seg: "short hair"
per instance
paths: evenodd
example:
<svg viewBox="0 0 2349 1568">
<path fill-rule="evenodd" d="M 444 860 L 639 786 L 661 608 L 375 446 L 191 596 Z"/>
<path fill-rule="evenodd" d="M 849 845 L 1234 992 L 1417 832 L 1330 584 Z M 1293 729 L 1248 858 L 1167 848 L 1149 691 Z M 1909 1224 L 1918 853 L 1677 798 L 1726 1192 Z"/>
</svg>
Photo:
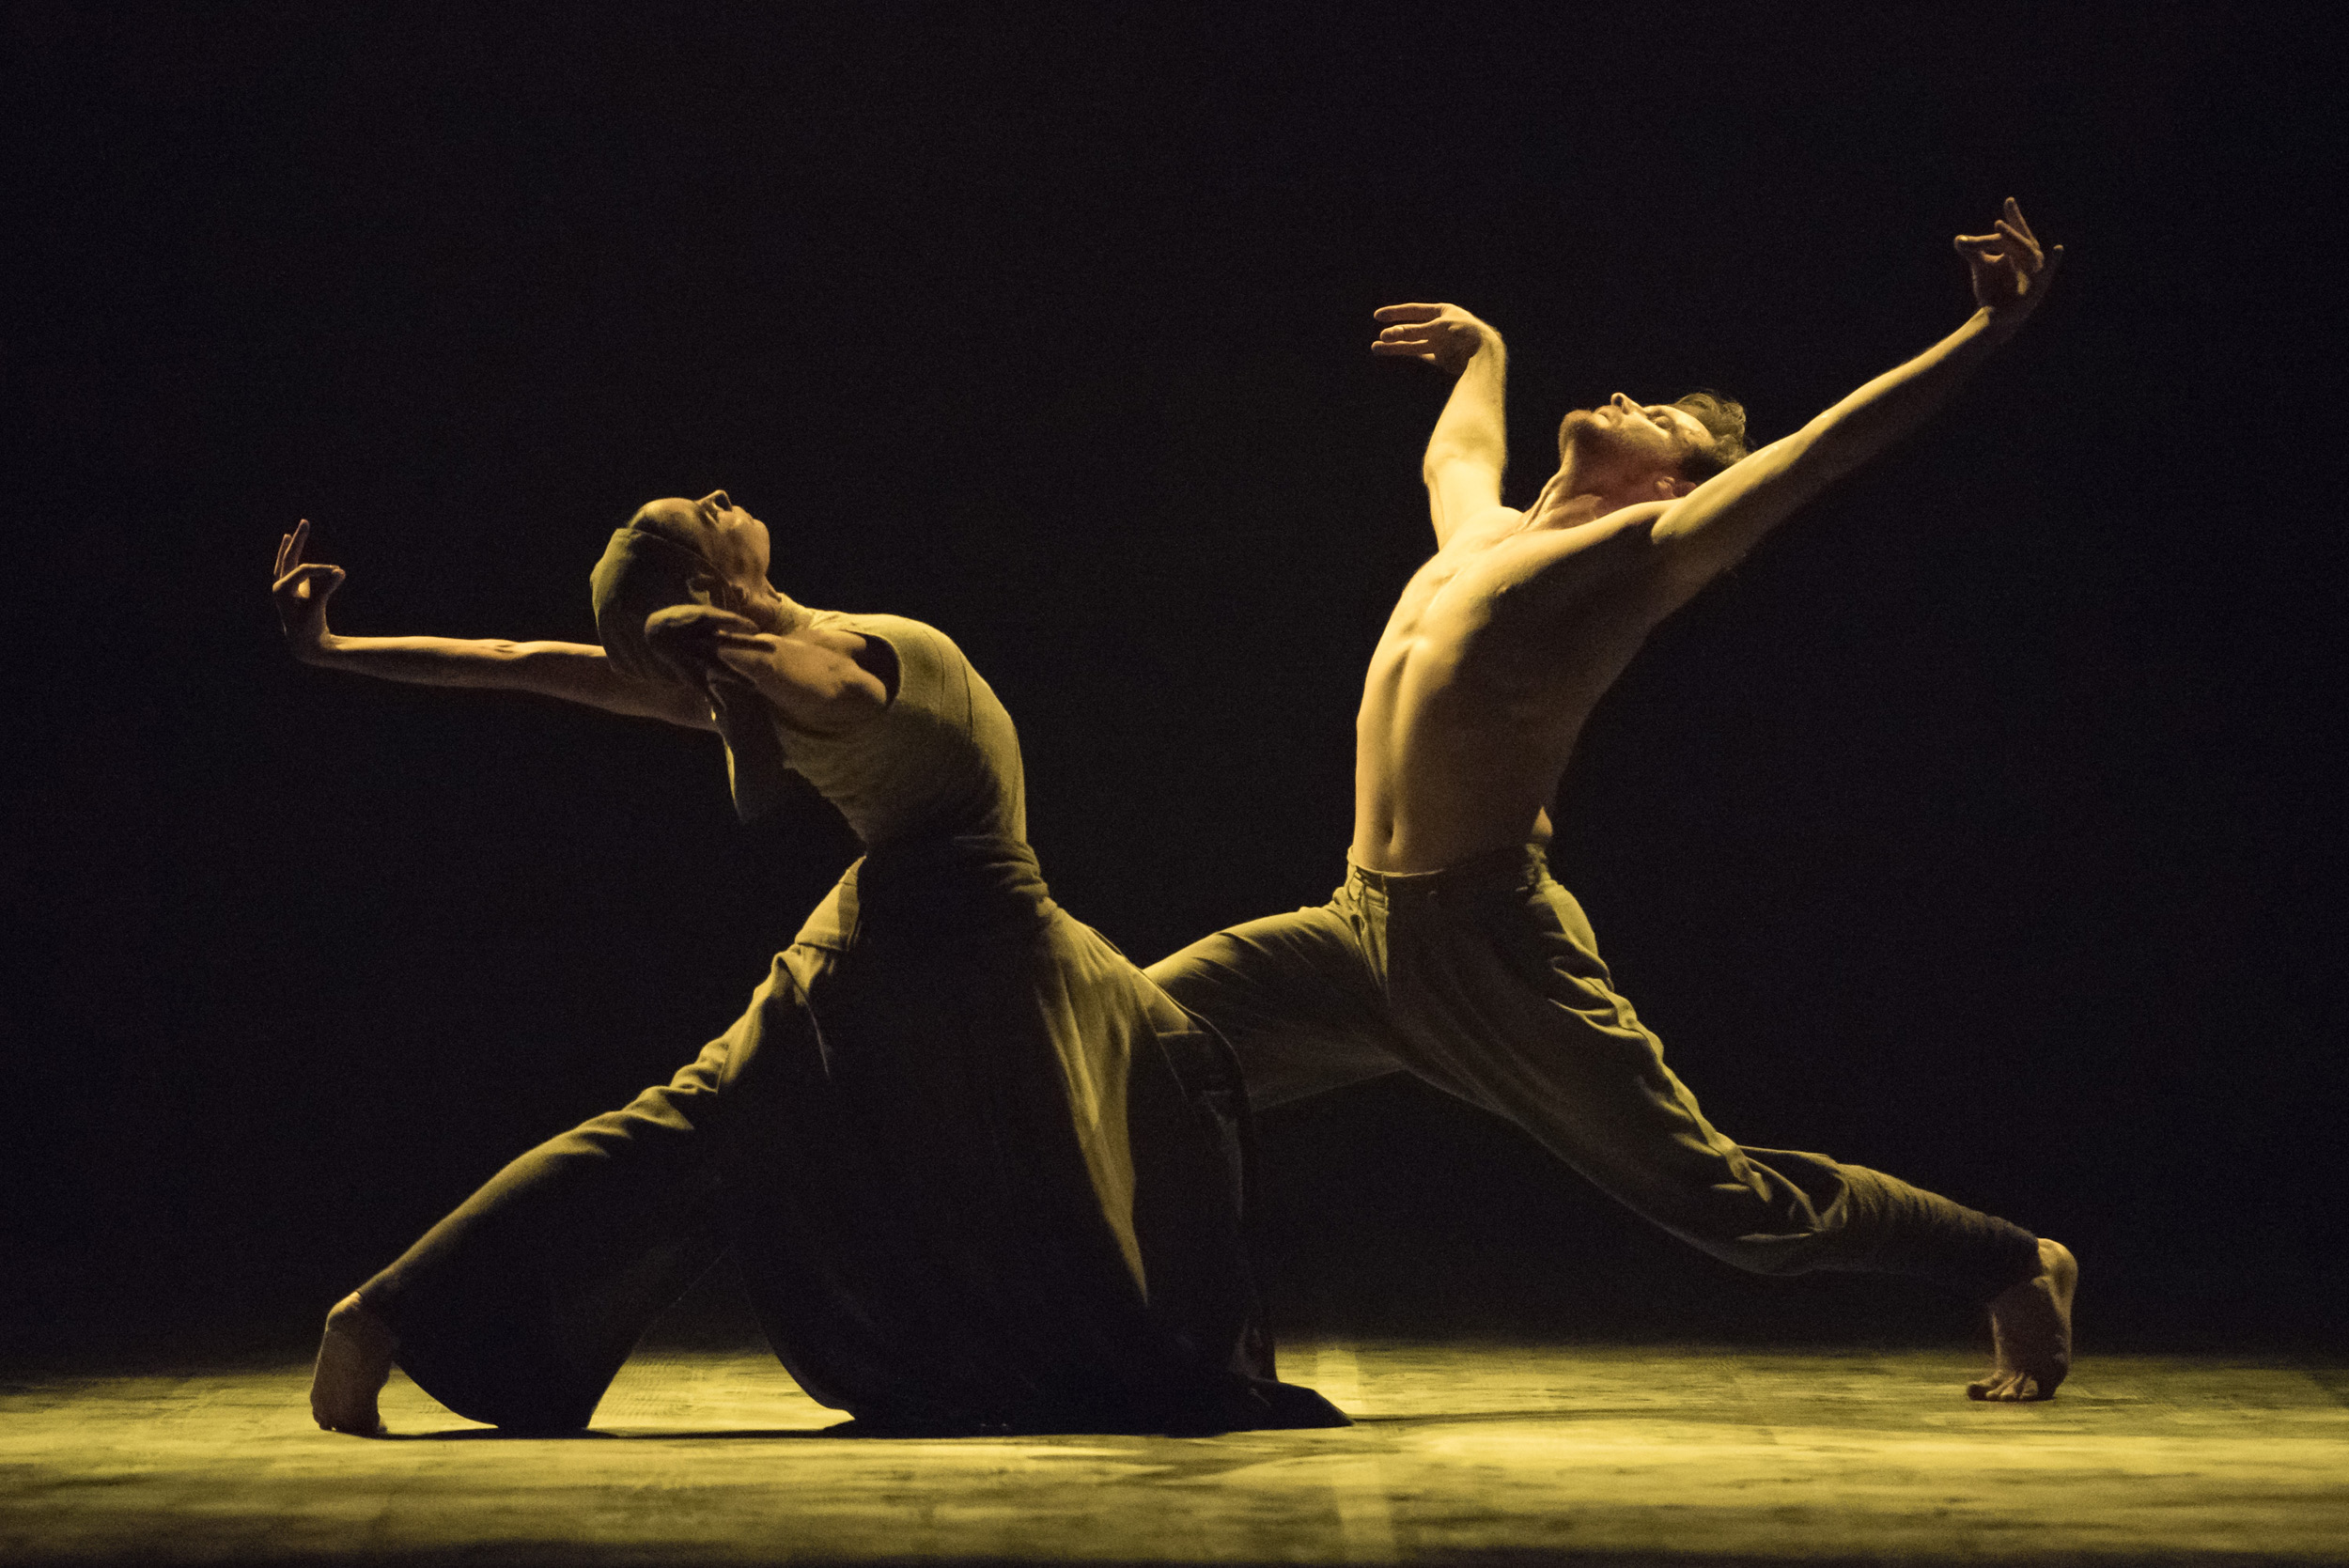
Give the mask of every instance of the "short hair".
<svg viewBox="0 0 2349 1568">
<path fill-rule="evenodd" d="M 1750 455 L 1747 441 L 1747 416 L 1744 405 L 1710 390 L 1698 390 L 1674 400 L 1672 406 L 1689 412 L 1711 434 L 1709 444 L 1691 448 L 1680 464 L 1680 477 L 1699 485 Z"/>
</svg>

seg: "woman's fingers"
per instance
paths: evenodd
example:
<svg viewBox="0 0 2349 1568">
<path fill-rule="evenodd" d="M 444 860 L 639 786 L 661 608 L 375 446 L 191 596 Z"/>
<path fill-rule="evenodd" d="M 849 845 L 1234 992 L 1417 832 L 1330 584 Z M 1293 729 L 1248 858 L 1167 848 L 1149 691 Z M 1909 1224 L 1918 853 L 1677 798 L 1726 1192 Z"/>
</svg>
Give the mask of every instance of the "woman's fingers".
<svg viewBox="0 0 2349 1568">
<path fill-rule="evenodd" d="M 276 580 L 272 587 L 273 593 L 303 601 L 321 599 L 338 586 L 346 575 L 341 567 L 325 564 L 309 563 L 298 565 Z M 323 587 L 313 592 L 312 585 L 322 582 Z"/>
<path fill-rule="evenodd" d="M 307 531 L 306 520 L 298 520 L 297 529 L 282 536 L 273 569 L 273 577 L 282 577 L 301 561 L 302 549 Z"/>
</svg>

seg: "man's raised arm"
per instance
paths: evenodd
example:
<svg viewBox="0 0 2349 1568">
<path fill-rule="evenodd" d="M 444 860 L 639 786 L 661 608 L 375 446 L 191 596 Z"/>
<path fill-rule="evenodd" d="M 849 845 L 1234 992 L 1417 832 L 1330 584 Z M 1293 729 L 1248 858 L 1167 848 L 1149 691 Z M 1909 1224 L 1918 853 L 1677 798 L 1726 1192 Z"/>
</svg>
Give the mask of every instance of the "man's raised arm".
<svg viewBox="0 0 2349 1568">
<path fill-rule="evenodd" d="M 1433 431 L 1423 458 L 1423 472 L 1439 547 L 1467 520 L 1499 505 L 1507 448 L 1504 406 L 1505 348 L 1499 334 L 1478 318 L 1450 303 L 1406 303 L 1380 307 L 1373 316 L 1385 325 L 1371 349 L 1375 355 L 1416 358 L 1449 370 L 1458 378 Z"/>
<path fill-rule="evenodd" d="M 1793 434 L 1760 449 L 1672 503 L 1659 517 L 1650 536 L 1674 562 L 1673 574 L 1692 590 L 1738 559 L 1775 526 L 1831 483 L 1916 427 L 1938 409 L 1989 352 L 2013 334 L 2043 300 L 2063 251 L 2044 252 L 2011 197 L 1992 234 L 1956 237 L 1956 247 L 1968 258 L 1978 310 L 1960 329 L 1913 360 L 1871 380 Z"/>
<path fill-rule="evenodd" d="M 519 690 L 578 703 L 624 715 L 653 718 L 689 727 L 715 728 L 707 702 L 689 692 L 628 679 L 613 668 L 601 646 L 552 641 L 464 640 L 435 637 L 346 637 L 330 632 L 326 619 L 326 603 L 348 575 L 338 567 L 302 560 L 309 531 L 306 520 L 282 540 L 276 562 L 272 592 L 289 647 L 300 661 L 408 683 L 464 688 Z"/>
</svg>

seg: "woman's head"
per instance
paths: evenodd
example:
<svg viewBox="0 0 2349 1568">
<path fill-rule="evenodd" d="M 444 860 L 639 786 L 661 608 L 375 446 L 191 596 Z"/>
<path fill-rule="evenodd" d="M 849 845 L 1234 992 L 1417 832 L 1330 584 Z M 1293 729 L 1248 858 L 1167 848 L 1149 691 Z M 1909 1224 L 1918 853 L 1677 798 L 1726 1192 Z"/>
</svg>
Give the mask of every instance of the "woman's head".
<svg viewBox="0 0 2349 1568">
<path fill-rule="evenodd" d="M 788 631 L 795 607 L 768 582 L 770 539 L 763 523 L 734 505 L 723 490 L 694 501 L 672 497 L 647 503 L 614 536 L 590 578 L 599 638 L 616 669 L 634 678 L 670 685 L 691 683 L 687 675 L 657 657 L 646 634 L 646 620 L 656 613 L 678 605 L 701 605 L 735 611 L 769 631 Z"/>
<path fill-rule="evenodd" d="M 645 504 L 630 520 L 630 527 L 668 540 L 701 557 L 715 577 L 750 598 L 775 597 L 768 577 L 771 567 L 771 539 L 766 525 L 735 505 L 723 489 L 698 499 L 666 498 Z"/>
</svg>

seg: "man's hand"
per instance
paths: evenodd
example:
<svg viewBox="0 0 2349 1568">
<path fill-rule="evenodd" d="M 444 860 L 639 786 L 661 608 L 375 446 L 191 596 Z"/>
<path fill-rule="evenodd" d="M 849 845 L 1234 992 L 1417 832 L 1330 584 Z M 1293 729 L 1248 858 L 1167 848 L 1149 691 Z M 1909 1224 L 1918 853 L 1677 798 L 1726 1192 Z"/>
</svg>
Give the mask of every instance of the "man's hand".
<svg viewBox="0 0 2349 1568">
<path fill-rule="evenodd" d="M 293 533 L 283 536 L 273 569 L 272 593 L 284 634 L 295 658 L 305 662 L 319 662 L 327 653 L 331 638 L 326 620 L 327 601 L 347 578 L 341 567 L 303 561 L 310 525 L 303 519 Z"/>
<path fill-rule="evenodd" d="M 1968 263 L 1975 300 L 2002 332 L 2011 333 L 2040 304 L 2061 263 L 2064 253 L 2061 244 L 2044 252 L 2015 202 L 2009 197 L 1992 233 L 1975 236 L 1958 235 L 1952 243 Z"/>
<path fill-rule="evenodd" d="M 1499 344 L 1499 334 L 1485 322 L 1458 307 L 1448 303 L 1402 303 L 1377 308 L 1373 318 L 1386 324 L 1371 347 L 1373 354 L 1389 357 L 1409 357 L 1434 364 L 1457 376 L 1486 344 Z"/>
<path fill-rule="evenodd" d="M 1473 315 L 1449 303 L 1403 303 L 1380 307 L 1373 315 L 1385 325 L 1371 349 L 1375 356 L 1413 358 L 1440 366 L 1457 378 L 1427 444 L 1422 467 L 1439 548 L 1465 520 L 1498 506 L 1506 455 L 1504 404 L 1506 349 L 1499 334 Z"/>
</svg>

